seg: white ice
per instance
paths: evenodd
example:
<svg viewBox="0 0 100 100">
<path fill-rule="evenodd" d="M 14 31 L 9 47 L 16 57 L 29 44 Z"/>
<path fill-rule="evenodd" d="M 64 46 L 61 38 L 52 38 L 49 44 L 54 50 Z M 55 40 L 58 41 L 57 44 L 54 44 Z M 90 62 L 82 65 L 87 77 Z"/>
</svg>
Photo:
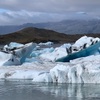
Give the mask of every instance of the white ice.
<svg viewBox="0 0 100 100">
<path fill-rule="evenodd" d="M 41 58 L 45 60 L 52 61 L 54 62 L 55 61 L 58 59 L 68 55 L 67 51 L 66 53 L 66 48 L 69 47 L 69 44 L 65 44 L 59 47 L 57 47 L 52 51 L 54 52 L 46 52 L 40 55 Z"/>
<path fill-rule="evenodd" d="M 52 44 L 54 43 L 49 41 L 45 43 L 42 43 L 42 42 L 37 45 L 44 46 L 42 45 L 49 46 L 54 45 Z"/>
<path fill-rule="evenodd" d="M 53 48 L 37 49 L 36 48 L 32 50 L 31 56 L 29 56 L 22 65 L 15 65 L 17 64 L 10 66 L 4 66 L 3 64 L 9 59 L 14 56 L 12 54 L 8 54 L 1 52 L 0 53 L 0 79 L 30 79 L 34 82 L 43 82 L 60 83 L 100 83 L 100 55 L 92 55 L 87 57 L 83 57 L 76 59 L 72 60 L 69 62 L 64 62 L 66 63 L 60 62 L 55 62 L 55 59 L 57 59 L 65 56 L 68 55 L 66 51 L 67 46 L 69 49 L 70 44 L 65 44 L 59 47 Z M 77 47 L 82 45 L 87 42 L 87 44 L 91 45 L 90 44 L 92 38 L 93 40 L 98 41 L 99 41 L 99 38 L 95 38 L 89 37 L 89 38 L 85 36 L 78 40 L 74 45 L 74 47 L 76 43 L 76 45 Z M 22 56 L 23 53 L 18 51 L 18 53 L 16 50 L 17 55 Z M 5 59 L 6 58 L 8 59 Z"/>
<path fill-rule="evenodd" d="M 24 63 L 26 58 L 30 55 L 32 51 L 36 46 L 34 43 L 29 43 L 25 44 L 23 47 L 10 51 L 1 51 L 0 54 L 0 63 L 1 61 L 0 65 L 5 66 L 14 65 L 18 65 Z"/>
<path fill-rule="evenodd" d="M 96 38 L 84 36 L 82 37 L 75 42 L 72 46 L 72 49 L 75 49 L 74 48 L 78 50 L 78 51 L 84 49 L 84 45 L 87 45 L 85 46 L 86 48 L 96 43 L 97 42 L 99 42 L 100 40 L 99 38 Z M 76 52 L 73 50 L 72 50 L 72 52 Z"/>
</svg>

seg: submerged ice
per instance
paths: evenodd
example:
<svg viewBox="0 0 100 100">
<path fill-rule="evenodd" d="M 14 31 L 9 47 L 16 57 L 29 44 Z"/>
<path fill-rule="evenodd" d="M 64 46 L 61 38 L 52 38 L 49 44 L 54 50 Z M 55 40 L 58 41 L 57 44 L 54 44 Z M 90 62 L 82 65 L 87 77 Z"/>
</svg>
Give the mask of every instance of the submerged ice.
<svg viewBox="0 0 100 100">
<path fill-rule="evenodd" d="M 42 43 L 38 44 L 32 43 L 25 44 L 13 43 L 13 42 L 8 45 L 4 46 L 3 52 L 2 50 L 0 53 L 0 78 L 3 79 L 30 79 L 34 82 L 42 82 L 61 83 L 100 83 L 100 40 L 99 38 L 95 38 L 84 36 L 78 40 L 73 44 L 65 44 L 55 48 L 56 47 L 47 46 L 53 44 L 52 42 Z M 47 47 L 48 48 L 39 47 L 42 45 L 46 45 Z M 65 61 L 65 62 L 55 62 L 57 61 Z M 67 59 L 70 62 L 66 62 L 66 60 Z"/>
</svg>

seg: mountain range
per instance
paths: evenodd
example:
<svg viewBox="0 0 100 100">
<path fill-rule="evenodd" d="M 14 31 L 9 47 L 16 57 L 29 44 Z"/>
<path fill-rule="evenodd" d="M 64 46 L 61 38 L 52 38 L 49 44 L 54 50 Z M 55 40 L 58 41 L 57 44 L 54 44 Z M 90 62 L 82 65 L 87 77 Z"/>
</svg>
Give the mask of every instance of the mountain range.
<svg viewBox="0 0 100 100">
<path fill-rule="evenodd" d="M 84 35 L 95 37 L 99 37 L 100 39 L 100 34 L 72 34 L 74 35 L 70 34 L 67 34 L 59 33 L 55 31 L 51 30 L 38 28 L 29 27 L 27 28 L 22 29 L 22 30 L 7 34 L 3 35 L 0 35 L 0 44 L 7 44 L 11 42 L 26 43 L 30 42 L 34 42 L 38 43 L 43 42 L 51 41 L 55 43 L 72 43 L 76 41 L 78 39 Z"/>
<path fill-rule="evenodd" d="M 90 20 L 64 20 L 59 22 L 55 22 L 39 23 L 35 24 L 31 23 L 27 23 L 22 25 L 12 25 L 0 26 L 0 35 L 5 34 L 6 34 L 18 31 L 25 28 L 29 27 L 33 27 L 47 29 L 53 30 L 61 33 L 70 34 L 83 34 L 96 33 L 100 33 L 100 19 L 94 19 Z"/>
<path fill-rule="evenodd" d="M 61 34 L 57 32 L 51 30 L 43 29 L 36 28 L 30 27 L 26 28 L 25 28 L 19 31 L 16 31 L 16 32 L 3 35 L 0 35 L 0 44 L 6 44 L 12 42 L 26 43 L 31 42 L 37 42 L 35 43 L 44 42 L 51 41 L 57 43 L 67 42 L 67 35 L 65 34 Z"/>
</svg>

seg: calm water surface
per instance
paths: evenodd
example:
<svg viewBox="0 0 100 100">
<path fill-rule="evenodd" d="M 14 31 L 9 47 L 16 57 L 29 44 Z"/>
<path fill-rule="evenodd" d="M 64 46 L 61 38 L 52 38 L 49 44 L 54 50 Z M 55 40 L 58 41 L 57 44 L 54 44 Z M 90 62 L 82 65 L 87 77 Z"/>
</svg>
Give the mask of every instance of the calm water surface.
<svg viewBox="0 0 100 100">
<path fill-rule="evenodd" d="M 39 84 L 32 83 L 32 81 L 0 81 L 0 100 L 100 100 L 100 84 L 52 84 L 40 83 L 42 84 L 38 83 Z"/>
</svg>

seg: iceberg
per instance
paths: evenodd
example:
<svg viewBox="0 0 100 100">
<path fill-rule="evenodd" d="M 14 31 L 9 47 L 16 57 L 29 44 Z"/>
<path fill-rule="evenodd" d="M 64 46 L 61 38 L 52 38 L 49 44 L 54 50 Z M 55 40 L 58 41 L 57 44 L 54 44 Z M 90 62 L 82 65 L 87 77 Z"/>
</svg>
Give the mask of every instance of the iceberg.
<svg viewBox="0 0 100 100">
<path fill-rule="evenodd" d="M 97 43 L 93 44 L 86 48 L 83 48 L 83 49 L 76 52 L 75 52 L 63 57 L 56 60 L 58 62 L 69 62 L 69 61 L 77 58 L 84 57 L 92 55 L 100 54 L 100 42 L 95 42 Z M 95 40 L 96 40 L 96 39 L 95 38 Z M 84 44 L 83 43 L 83 45 L 84 45 Z"/>
<path fill-rule="evenodd" d="M 19 48 L 17 48 L 14 50 L 10 49 L 13 47 L 10 48 L 9 46 L 9 50 L 7 49 L 3 49 L 7 51 L 1 51 L 0 54 L 0 59 L 1 65 L 7 66 L 12 65 L 19 65 L 24 63 L 26 58 L 28 57 L 36 46 L 34 43 L 28 43 L 23 46 Z"/>
<path fill-rule="evenodd" d="M 47 82 L 54 83 L 100 83 L 100 55 L 94 55 L 86 57 L 76 59 L 71 61 L 71 62 L 66 63 L 60 62 L 62 63 L 54 62 L 45 62 L 41 63 L 37 62 L 25 63 L 21 65 L 16 66 L 12 66 L 0 67 L 0 79 L 5 79 L 9 80 L 14 79 L 30 79 L 34 81 L 32 82 L 44 82 L 49 83 Z"/>
<path fill-rule="evenodd" d="M 33 50 L 36 46 L 36 44 L 34 43 L 29 43 L 25 44 L 23 48 L 14 50 L 14 54 L 15 56 L 20 58 L 20 62 L 21 64 L 24 63 L 26 58 L 31 54 Z"/>
<path fill-rule="evenodd" d="M 93 56 L 84 57 L 80 59 L 80 58 L 70 61 L 72 62 L 64 63 L 60 63 L 58 64 L 54 67 L 49 70 L 48 73 L 46 71 L 40 75 L 35 76 L 35 78 L 33 78 L 33 82 L 45 82 L 60 83 L 100 83 L 100 55 L 91 55 Z"/>
<path fill-rule="evenodd" d="M 85 36 L 81 38 L 73 44 L 65 44 L 55 48 L 51 47 L 52 48 L 37 48 L 38 44 L 33 43 L 29 43 L 21 46 L 18 45 L 20 44 L 12 44 L 13 47 L 9 47 L 9 50 L 1 51 L 0 54 L 0 79 L 8 79 L 6 80 L 13 79 L 30 79 L 34 82 L 54 83 L 58 84 L 56 83 L 100 83 L 100 42 L 99 38 L 95 38 L 89 37 L 89 38 Z M 72 48 L 72 52 L 69 54 L 66 49 L 67 48 L 68 50 L 71 46 Z M 84 49 L 84 45 L 85 43 L 85 47 Z M 5 46 L 6 48 L 8 47 L 6 46 Z M 77 51 L 75 50 L 76 48 L 77 50 Z M 56 61 L 59 60 L 59 62 Z"/>
<path fill-rule="evenodd" d="M 54 61 L 59 62 L 69 62 L 69 61 L 77 58 L 84 57 L 91 55 L 100 54 L 100 49 L 99 51 L 100 47 L 100 39 L 98 38 L 96 38 L 84 36 L 82 37 L 75 42 L 75 43 L 71 45 L 72 44 L 65 44 L 59 47 L 58 48 L 57 46 L 53 52 L 45 53 L 42 54 L 41 53 L 40 58 L 44 58 L 42 59 L 50 61 L 56 62 Z"/>
</svg>

